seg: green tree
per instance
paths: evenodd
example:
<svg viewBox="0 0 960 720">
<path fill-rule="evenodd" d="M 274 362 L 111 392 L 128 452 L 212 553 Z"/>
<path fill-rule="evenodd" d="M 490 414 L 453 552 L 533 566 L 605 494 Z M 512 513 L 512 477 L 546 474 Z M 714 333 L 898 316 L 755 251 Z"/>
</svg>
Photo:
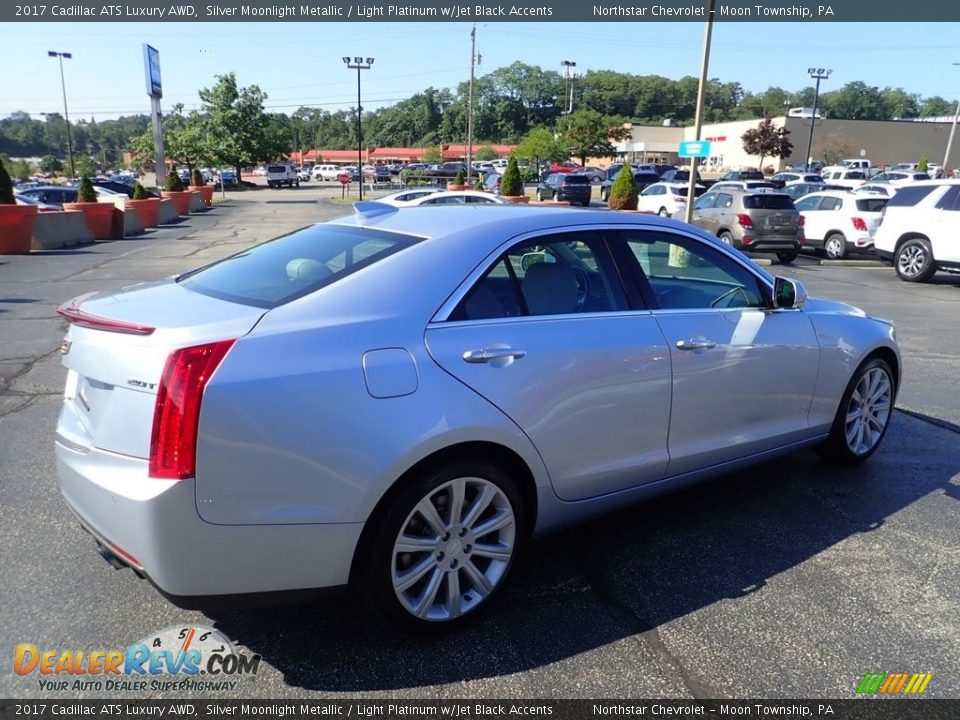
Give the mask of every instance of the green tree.
<svg viewBox="0 0 960 720">
<path fill-rule="evenodd" d="M 49 154 L 43 156 L 40 163 L 40 168 L 45 172 L 57 172 L 62 171 L 63 165 L 61 161 L 54 156 Z"/>
<path fill-rule="evenodd" d="M 81 177 L 78 189 L 78 202 L 85 203 L 92 203 L 98 201 L 96 192 L 89 177 L 85 174 Z"/>
<path fill-rule="evenodd" d="M 613 210 L 635 210 L 638 205 L 638 189 L 633 174 L 632 165 L 624 164 L 611 187 L 608 196 L 608 207 Z"/>
<path fill-rule="evenodd" d="M 243 165 L 251 165 L 271 160 L 283 154 L 289 145 L 289 140 L 277 132 L 264 110 L 267 95 L 256 85 L 240 88 L 233 73 L 218 76 L 216 85 L 199 91 L 203 113 L 207 116 L 204 128 L 206 132 L 205 146 L 214 160 L 219 164 L 233 166 L 239 179 Z"/>
<path fill-rule="evenodd" d="M 424 149 L 422 156 L 422 162 L 433 164 L 442 162 L 442 149 L 438 146 L 432 146 Z"/>
<path fill-rule="evenodd" d="M 758 127 L 747 130 L 742 136 L 744 150 L 750 155 L 759 155 L 759 167 L 763 168 L 763 162 L 766 157 L 773 157 L 780 158 L 787 157 L 793 152 L 793 145 L 789 138 L 789 132 L 785 127 L 775 128 L 771 117 L 767 116 L 759 123 Z"/>
<path fill-rule="evenodd" d="M 604 115 L 591 109 L 582 109 L 561 118 L 557 124 L 557 129 L 568 142 L 572 153 L 579 158 L 582 165 L 586 164 L 587 157 L 613 157 L 616 152 L 611 141 L 625 140 L 630 134 L 630 128 L 624 126 L 628 123 L 622 118 Z"/>
<path fill-rule="evenodd" d="M 88 155 L 75 156 L 75 171 L 78 176 L 90 176 L 96 174 L 96 166 L 93 160 Z"/>
<path fill-rule="evenodd" d="M 543 126 L 531 130 L 517 146 L 514 153 L 518 158 L 532 162 L 539 167 L 541 161 L 561 162 L 569 158 L 569 146 L 564 138 L 556 138 L 551 131 Z"/>
<path fill-rule="evenodd" d="M 824 162 L 830 165 L 834 164 L 851 154 L 854 144 L 852 140 L 844 135 L 834 134 L 818 141 L 821 156 L 823 157 Z"/>
<path fill-rule="evenodd" d="M 920 117 L 936 117 L 950 115 L 954 114 L 955 105 L 939 96 L 931 96 L 923 100 L 919 113 Z"/>
<path fill-rule="evenodd" d="M 475 154 L 475 159 L 479 161 L 489 161 L 497 159 L 498 155 L 496 151 L 489 145 L 484 145 L 477 150 Z"/>
<path fill-rule="evenodd" d="M 29 163 L 23 160 L 16 160 L 11 163 L 10 168 L 10 175 L 14 178 L 21 181 L 29 179 L 32 173 L 31 167 Z"/>
<path fill-rule="evenodd" d="M 500 194 L 507 197 L 516 197 L 524 194 L 524 190 L 516 157 L 510 156 L 507 166 L 501 178 L 500 185 Z"/>
</svg>

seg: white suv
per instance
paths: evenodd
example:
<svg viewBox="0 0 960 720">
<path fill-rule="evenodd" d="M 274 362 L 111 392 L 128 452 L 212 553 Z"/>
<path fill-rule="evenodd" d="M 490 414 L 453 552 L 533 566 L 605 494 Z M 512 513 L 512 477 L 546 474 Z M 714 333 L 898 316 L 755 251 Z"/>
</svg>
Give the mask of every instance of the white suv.
<svg viewBox="0 0 960 720">
<path fill-rule="evenodd" d="M 876 252 L 883 259 L 893 262 L 899 277 L 907 282 L 926 282 L 939 270 L 960 273 L 960 243 L 956 239 L 957 228 L 960 223 L 960 180 L 917 181 L 901 187 L 889 201 L 884 211 L 881 223 L 874 238 Z"/>
<path fill-rule="evenodd" d="M 272 164 L 266 167 L 266 177 L 268 186 L 272 188 L 284 186 L 291 187 L 299 187 L 299 178 L 298 173 L 291 164 L 279 164 Z"/>
</svg>

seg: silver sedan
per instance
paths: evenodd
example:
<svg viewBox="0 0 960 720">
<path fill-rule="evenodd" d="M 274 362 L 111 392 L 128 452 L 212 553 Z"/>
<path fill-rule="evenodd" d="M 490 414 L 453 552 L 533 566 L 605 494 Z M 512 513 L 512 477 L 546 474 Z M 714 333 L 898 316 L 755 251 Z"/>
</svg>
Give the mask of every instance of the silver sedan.
<svg viewBox="0 0 960 720">
<path fill-rule="evenodd" d="M 517 206 L 398 208 L 375 202 L 356 204 L 356 215 L 306 228 L 169 280 L 76 298 L 60 309 L 71 324 L 61 350 L 68 375 L 55 446 L 62 496 L 109 561 L 136 569 L 176 602 L 201 606 L 208 597 L 350 585 L 390 623 L 424 629 L 449 627 L 470 618 L 501 588 L 523 543 L 534 536 L 704 478 L 812 446 L 846 463 L 863 461 L 877 449 L 888 427 L 901 374 L 894 327 L 845 304 L 808 298 L 799 282 L 769 275 L 741 254 L 691 226 L 651 216 Z"/>
</svg>

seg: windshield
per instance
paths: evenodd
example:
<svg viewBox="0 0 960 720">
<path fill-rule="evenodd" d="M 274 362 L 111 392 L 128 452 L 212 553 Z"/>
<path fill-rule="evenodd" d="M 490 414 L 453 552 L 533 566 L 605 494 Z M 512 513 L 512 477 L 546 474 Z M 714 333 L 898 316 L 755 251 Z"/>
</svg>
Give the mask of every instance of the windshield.
<svg viewBox="0 0 960 720">
<path fill-rule="evenodd" d="M 787 195 L 766 193 L 765 194 L 751 195 L 744 196 L 743 201 L 744 209 L 795 210 L 792 200 Z"/>
<path fill-rule="evenodd" d="M 418 238 L 362 228 L 322 224 L 305 228 L 264 243 L 203 268 L 181 276 L 176 280 L 183 286 L 196 292 L 232 302 L 268 309 L 280 306 L 332 284 L 356 271 L 380 261 L 418 242 Z"/>
</svg>

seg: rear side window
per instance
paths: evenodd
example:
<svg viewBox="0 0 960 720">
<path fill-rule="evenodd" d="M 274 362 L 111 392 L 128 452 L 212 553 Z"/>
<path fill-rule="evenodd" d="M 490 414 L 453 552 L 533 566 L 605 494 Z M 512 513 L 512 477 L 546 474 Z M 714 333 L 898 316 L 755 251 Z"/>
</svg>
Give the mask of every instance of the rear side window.
<svg viewBox="0 0 960 720">
<path fill-rule="evenodd" d="M 792 201 L 789 196 L 778 194 L 759 194 L 757 195 L 747 195 L 743 197 L 743 208 L 748 209 L 785 210 L 791 210 L 795 209 Z"/>
<path fill-rule="evenodd" d="M 913 206 L 932 193 L 938 186 L 933 185 L 923 186 L 912 186 L 908 185 L 900 188 L 894 196 L 889 201 L 887 207 L 895 207 L 902 206 L 906 207 Z"/>
<path fill-rule="evenodd" d="M 268 167 L 268 173 L 283 173 L 286 171 L 286 167 L 281 165 L 274 165 Z"/>
<path fill-rule="evenodd" d="M 888 202 L 887 198 L 865 198 L 863 199 L 857 199 L 856 204 L 857 210 L 863 212 L 878 212 L 882 211 Z"/>
<path fill-rule="evenodd" d="M 261 244 L 208 266 L 179 277 L 177 281 L 190 290 L 231 302 L 268 309 L 280 306 L 327 286 L 363 268 L 374 264 L 418 242 L 419 238 L 364 228 L 323 224 L 309 227 Z"/>
</svg>

